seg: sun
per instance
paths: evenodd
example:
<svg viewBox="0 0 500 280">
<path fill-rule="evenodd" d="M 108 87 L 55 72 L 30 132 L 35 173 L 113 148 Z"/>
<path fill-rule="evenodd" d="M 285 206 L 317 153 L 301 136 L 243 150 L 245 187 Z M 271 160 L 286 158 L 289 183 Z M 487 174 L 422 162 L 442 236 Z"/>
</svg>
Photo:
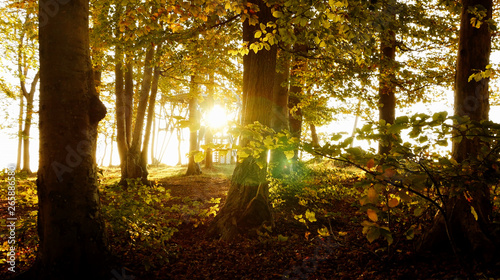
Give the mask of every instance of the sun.
<svg viewBox="0 0 500 280">
<path fill-rule="evenodd" d="M 223 107 L 219 105 L 215 105 L 212 109 L 208 114 L 206 120 L 207 124 L 209 127 L 217 129 L 226 126 L 227 122 L 227 115 L 226 111 Z"/>
</svg>

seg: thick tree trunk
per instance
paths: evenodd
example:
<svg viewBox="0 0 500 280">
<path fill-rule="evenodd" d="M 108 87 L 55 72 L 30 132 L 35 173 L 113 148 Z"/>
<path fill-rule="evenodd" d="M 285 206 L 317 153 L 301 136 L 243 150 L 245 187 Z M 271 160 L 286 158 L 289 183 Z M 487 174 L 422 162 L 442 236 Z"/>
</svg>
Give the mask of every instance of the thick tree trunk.
<svg viewBox="0 0 500 280">
<path fill-rule="evenodd" d="M 396 60 L 395 62 L 396 48 L 396 37 L 395 32 L 389 31 L 385 33 L 381 33 L 381 37 L 380 52 L 381 56 L 380 61 L 379 72 L 379 120 L 384 121 L 388 124 L 393 124 L 395 120 L 395 111 L 396 105 L 395 90 L 396 92 L 395 84 Z M 379 145 L 379 154 L 387 154 L 392 148 L 385 138 L 381 138 Z"/>
<path fill-rule="evenodd" d="M 197 89 L 198 85 L 196 84 L 195 75 L 192 75 L 191 78 L 190 92 L 189 109 L 189 119 L 190 141 L 189 158 L 187 170 L 185 175 L 197 175 L 202 174 L 201 168 L 199 164 L 195 160 L 194 153 L 199 149 L 198 140 L 198 132 L 200 128 L 200 122 L 198 104 L 198 91 Z"/>
<path fill-rule="evenodd" d="M 75 0 L 67 4 L 58 6 L 59 12 L 44 20 L 45 24 L 41 25 L 39 34 L 40 50 L 40 163 L 37 182 L 39 203 L 38 222 L 39 246 L 33 272 L 29 279 L 45 279 L 49 280 L 68 279 L 110 279 L 109 269 L 105 267 L 106 245 L 104 235 L 104 226 L 100 212 L 97 177 L 96 156 L 97 123 L 105 116 L 106 110 L 95 90 L 90 59 L 88 26 L 89 2 L 84 0 Z M 40 0 L 40 7 L 52 6 L 54 2 L 50 0 Z"/>
<path fill-rule="evenodd" d="M 273 92 L 273 105 L 271 121 L 271 127 L 277 132 L 285 130 L 289 130 L 289 111 L 288 106 L 289 98 L 289 94 L 288 90 L 289 86 L 290 64 L 290 55 L 284 52 L 280 52 L 278 61 L 279 63 L 275 77 Z M 282 174 L 289 171 L 289 165 L 286 157 L 282 149 L 275 149 L 271 151 L 269 164 L 272 175 L 277 178 L 282 177 Z"/>
<path fill-rule="evenodd" d="M 268 184 L 266 180 L 266 167 L 262 168 L 257 164 L 256 160 L 261 160 L 266 158 L 267 153 L 263 153 L 260 159 L 255 159 L 251 156 L 238 163 L 233 173 L 232 181 L 226 202 L 219 213 L 215 218 L 209 229 L 209 235 L 226 240 L 234 239 L 240 233 L 248 233 L 266 223 L 273 224 L 273 219 L 268 200 Z M 244 69 L 243 74 L 243 98 L 242 125 L 248 125 L 257 121 L 266 126 L 271 126 L 269 114 L 272 110 L 273 92 L 273 85 L 275 80 L 277 47 L 272 45 L 270 50 L 261 49 L 257 54 L 251 51 L 243 58 Z M 262 0 L 248 1 L 258 5 L 260 9 L 256 14 L 260 23 L 266 24 L 273 19 L 270 7 Z M 250 43 L 255 41 L 254 34 L 256 30 L 261 28 L 257 25 L 250 25 L 247 19 L 243 25 L 243 40 Z M 248 143 L 249 139 L 242 138 L 240 144 L 245 147 Z"/>
<path fill-rule="evenodd" d="M 484 70 L 489 63 L 489 59 L 491 48 L 491 36 L 487 22 L 483 23 L 479 29 L 471 25 L 472 14 L 468 12 L 468 8 L 480 5 L 487 9 L 487 16 L 483 21 L 492 17 L 492 0 L 464 0 L 462 9 L 455 88 L 455 115 L 462 116 L 469 116 L 471 120 L 476 121 L 488 120 L 489 104 L 488 79 L 483 79 L 478 82 L 474 80 L 468 81 L 469 77 L 477 70 Z M 490 234 L 491 216 L 492 210 L 489 186 L 478 177 L 479 181 L 467 187 L 469 201 L 461 190 L 459 195 L 451 195 L 445 205 L 450 233 L 457 246 L 463 249 L 472 249 L 476 256 L 488 261 L 494 257 L 496 248 L 494 239 Z M 458 163 L 475 162 L 481 148 L 486 144 L 481 143 L 478 138 L 467 139 L 465 136 L 461 142 L 453 143 L 452 156 Z M 424 237 L 419 250 L 429 250 L 439 248 L 447 239 L 445 228 L 445 220 L 442 214 L 437 215 L 432 228 Z M 476 211 L 478 219 L 476 220 L 471 212 L 471 206 Z"/>
</svg>

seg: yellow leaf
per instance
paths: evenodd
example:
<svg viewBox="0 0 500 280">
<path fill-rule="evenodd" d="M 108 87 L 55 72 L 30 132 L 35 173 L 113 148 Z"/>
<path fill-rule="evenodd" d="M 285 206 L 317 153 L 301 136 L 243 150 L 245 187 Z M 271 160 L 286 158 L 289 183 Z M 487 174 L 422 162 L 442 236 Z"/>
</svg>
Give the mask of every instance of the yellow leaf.
<svg viewBox="0 0 500 280">
<path fill-rule="evenodd" d="M 478 220 L 478 215 L 473 206 L 471 206 L 471 212 L 473 215 L 476 221 Z"/>
<path fill-rule="evenodd" d="M 374 222 L 377 222 L 378 221 L 378 217 L 376 212 L 372 209 L 368 209 L 367 212 L 368 218 Z"/>
<path fill-rule="evenodd" d="M 312 212 L 308 210 L 307 209 L 305 215 L 308 221 L 309 220 L 310 222 L 314 222 L 317 221 L 315 217 L 315 212 Z"/>
</svg>

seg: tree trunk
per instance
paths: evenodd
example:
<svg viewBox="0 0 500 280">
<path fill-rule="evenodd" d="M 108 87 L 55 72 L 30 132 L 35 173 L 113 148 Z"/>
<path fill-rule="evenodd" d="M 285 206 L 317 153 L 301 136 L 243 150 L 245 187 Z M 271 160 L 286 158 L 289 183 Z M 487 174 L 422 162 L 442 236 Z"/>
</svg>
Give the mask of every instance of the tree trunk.
<svg viewBox="0 0 500 280">
<path fill-rule="evenodd" d="M 127 178 L 127 157 L 129 146 L 127 142 L 126 113 L 124 82 L 123 57 L 123 54 L 120 48 L 117 46 L 115 52 L 115 58 L 116 62 L 115 67 L 115 84 L 116 106 L 116 139 L 118 151 L 120 159 L 121 178 Z"/>
<path fill-rule="evenodd" d="M 189 119 L 190 141 L 189 158 L 187 170 L 185 175 L 198 175 L 202 173 L 199 163 L 196 162 L 194 153 L 197 152 L 199 147 L 198 142 L 198 133 L 200 126 L 200 122 L 198 104 L 198 91 L 197 86 L 195 79 L 195 75 L 192 75 L 191 78 L 190 92 L 189 109 Z"/>
<path fill-rule="evenodd" d="M 182 139 L 182 131 L 180 127 L 178 127 L 177 130 L 177 136 L 178 144 L 177 149 L 178 157 L 178 161 L 177 165 L 182 166 L 182 153 L 181 149 Z"/>
<path fill-rule="evenodd" d="M 211 112 L 214 107 L 214 89 L 215 85 L 214 80 L 214 76 L 212 72 L 210 75 L 209 73 L 209 83 L 207 88 L 208 90 L 207 96 L 208 95 L 207 101 L 208 105 L 207 108 L 207 112 Z M 208 147 L 206 150 L 205 163 L 205 168 L 212 168 L 213 166 L 213 152 L 212 148 Z M 211 145 L 213 142 L 213 133 L 212 129 L 209 124 L 206 128 L 205 137 L 205 145 Z"/>
<path fill-rule="evenodd" d="M 20 98 L 20 105 L 18 128 L 18 146 L 17 157 L 16 170 L 19 171 L 21 170 L 22 158 L 22 153 L 23 149 L 22 148 L 23 141 L 23 137 L 24 109 L 24 97 L 21 93 Z"/>
<path fill-rule="evenodd" d="M 311 134 L 312 142 L 313 145 L 315 146 L 319 146 L 319 138 L 316 130 L 316 126 L 312 123 L 309 124 Z"/>
<path fill-rule="evenodd" d="M 291 83 L 289 91 L 289 100 L 288 107 L 293 113 L 289 114 L 289 123 L 290 131 L 293 137 L 297 137 L 300 141 L 302 133 L 302 125 L 303 117 L 302 110 L 300 106 L 301 101 L 303 94 L 304 96 L 303 90 L 304 84 L 299 75 L 301 71 L 307 71 L 308 67 L 308 60 L 299 56 L 307 52 L 307 46 L 299 43 L 294 45 L 293 50 L 295 54 L 292 61 L 293 65 L 291 69 L 290 78 Z M 297 162 L 299 159 L 299 150 L 295 148 L 293 162 Z M 296 32 L 301 32 L 300 30 Z"/>
<path fill-rule="evenodd" d="M 31 87 L 29 93 L 26 89 L 23 83 L 22 89 L 23 93 L 26 98 L 26 113 L 25 124 L 23 134 L 23 142 L 24 140 L 23 147 L 24 151 L 23 152 L 23 166 L 22 171 L 26 172 L 31 175 L 30 162 L 30 131 L 32 122 L 33 110 L 33 104 L 36 87 L 38 83 L 39 77 L 39 73 L 38 71 L 32 82 Z"/>
<path fill-rule="evenodd" d="M 109 269 L 105 267 L 107 251 L 104 235 L 104 226 L 100 211 L 97 177 L 96 154 L 97 124 L 107 113 L 95 90 L 90 59 L 88 23 L 89 3 L 84 0 L 75 0 L 70 3 L 58 6 L 59 12 L 53 15 L 40 26 L 39 36 L 40 50 L 40 163 L 37 182 L 39 204 L 38 221 L 39 246 L 33 272 L 29 279 L 110 279 Z M 54 2 L 50 0 L 40 0 L 40 7 L 52 6 Z"/>
<path fill-rule="evenodd" d="M 381 38 L 380 51 L 381 56 L 380 61 L 379 72 L 379 120 L 389 124 L 393 124 L 395 120 L 395 110 L 396 106 L 395 89 L 395 82 L 396 63 L 395 59 L 396 51 L 396 37 L 395 32 L 389 30 L 388 32 L 380 34 Z M 384 137 L 380 140 L 379 147 L 379 154 L 386 154 L 391 150 L 391 146 L 388 142 L 389 140 Z"/>
<path fill-rule="evenodd" d="M 273 92 L 273 105 L 271 123 L 271 127 L 277 132 L 285 130 L 289 130 L 289 111 L 288 106 L 289 98 L 289 94 L 288 90 L 289 86 L 290 64 L 290 55 L 285 52 L 280 52 L 278 61 L 279 63 L 275 77 Z M 271 174 L 276 178 L 282 177 L 282 173 L 289 171 L 289 165 L 286 157 L 282 149 L 271 150 L 269 166 L 270 165 Z"/>
<path fill-rule="evenodd" d="M 160 75 L 160 68 L 155 66 L 152 82 L 151 92 L 149 102 L 147 119 L 143 145 L 141 155 L 141 165 L 144 171 L 142 180 L 145 185 L 147 182 L 147 177 L 148 173 L 147 168 L 148 159 L 147 156 L 149 145 L 149 140 L 152 133 L 152 128 L 151 130 L 153 120 L 155 116 L 155 112 L 156 98 L 158 90 L 158 83 Z"/>
<path fill-rule="evenodd" d="M 209 229 L 209 235 L 226 240 L 232 240 L 240 233 L 249 233 L 266 223 L 273 225 L 271 209 L 268 200 L 268 184 L 266 180 L 266 167 L 262 168 L 257 164 L 257 160 L 261 161 L 266 158 L 267 153 L 265 151 L 258 160 L 250 156 L 237 164 L 233 174 L 232 181 L 226 202 L 219 213 L 215 218 Z M 257 121 L 266 126 L 271 126 L 269 114 L 272 110 L 273 92 L 273 85 L 275 80 L 277 47 L 272 45 L 270 50 L 263 49 L 255 53 L 251 51 L 243 57 L 243 98 L 242 125 L 248 125 Z M 260 9 L 256 14 L 260 23 L 265 25 L 273 19 L 271 8 L 262 0 L 248 1 L 258 5 Z M 243 25 L 243 40 L 250 43 L 255 42 L 254 34 L 256 30 L 260 30 L 259 25 L 250 25 L 247 19 Z M 249 139 L 243 137 L 240 144 L 244 147 L 248 145 Z"/>
<path fill-rule="evenodd" d="M 142 154 L 141 152 L 144 122 L 146 113 L 151 86 L 153 68 L 152 63 L 155 51 L 153 46 L 150 46 L 146 52 L 145 58 L 143 78 L 139 95 L 138 104 L 135 117 L 135 124 L 131 138 L 126 141 L 130 143 L 126 158 L 126 176 L 121 178 L 121 182 L 124 184 L 126 179 L 139 179 L 146 184 L 148 174 L 146 165 L 142 161 Z M 127 77 L 128 75 L 132 75 L 131 67 L 128 67 L 128 71 L 125 76 L 125 90 L 126 112 L 130 109 L 129 115 L 125 114 L 126 120 L 126 129 L 130 123 L 131 124 L 132 104 L 129 90 L 133 92 L 133 83 L 129 80 L 133 81 L 133 77 Z M 130 120 L 128 119 L 130 115 Z"/>
<path fill-rule="evenodd" d="M 477 83 L 474 79 L 468 82 L 469 77 L 477 70 L 484 70 L 489 63 L 489 59 L 491 48 L 491 36 L 487 22 L 483 23 L 479 29 L 471 25 L 472 14 L 468 12 L 468 8 L 480 5 L 487 9 L 487 16 L 483 21 L 492 17 L 492 0 L 463 0 L 462 7 L 456 78 L 455 83 L 455 115 L 462 116 L 469 116 L 471 120 L 476 121 L 488 120 L 489 104 L 488 79 L 483 79 Z M 467 200 L 464 191 L 456 190 L 460 195 L 450 195 L 445 206 L 450 233 L 456 245 L 463 249 L 472 249 L 476 257 L 489 261 L 494 258 L 496 248 L 492 237 L 489 232 L 491 223 L 492 208 L 490 196 L 490 190 L 487 184 L 480 181 L 466 187 L 471 200 Z M 445 227 L 445 220 L 442 214 L 438 214 L 432 227 L 424 236 L 419 248 L 421 250 L 435 250 L 443 247 L 447 238 Z M 484 144 L 477 138 L 467 139 L 465 136 L 461 142 L 453 143 L 452 150 L 452 156 L 458 163 L 474 162 Z M 471 211 L 472 206 L 476 212 L 478 219 L 476 220 Z"/>
</svg>

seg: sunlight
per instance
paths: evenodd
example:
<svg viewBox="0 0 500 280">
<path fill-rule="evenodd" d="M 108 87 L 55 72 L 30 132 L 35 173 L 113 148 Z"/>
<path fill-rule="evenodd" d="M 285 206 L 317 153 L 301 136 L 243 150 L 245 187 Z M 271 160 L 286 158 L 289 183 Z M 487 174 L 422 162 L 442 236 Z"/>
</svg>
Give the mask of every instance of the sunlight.
<svg viewBox="0 0 500 280">
<path fill-rule="evenodd" d="M 226 111 L 223 107 L 219 105 L 215 105 L 212 109 L 208 114 L 206 119 L 207 125 L 213 128 L 217 129 L 226 126 L 227 122 L 227 115 Z"/>
</svg>

